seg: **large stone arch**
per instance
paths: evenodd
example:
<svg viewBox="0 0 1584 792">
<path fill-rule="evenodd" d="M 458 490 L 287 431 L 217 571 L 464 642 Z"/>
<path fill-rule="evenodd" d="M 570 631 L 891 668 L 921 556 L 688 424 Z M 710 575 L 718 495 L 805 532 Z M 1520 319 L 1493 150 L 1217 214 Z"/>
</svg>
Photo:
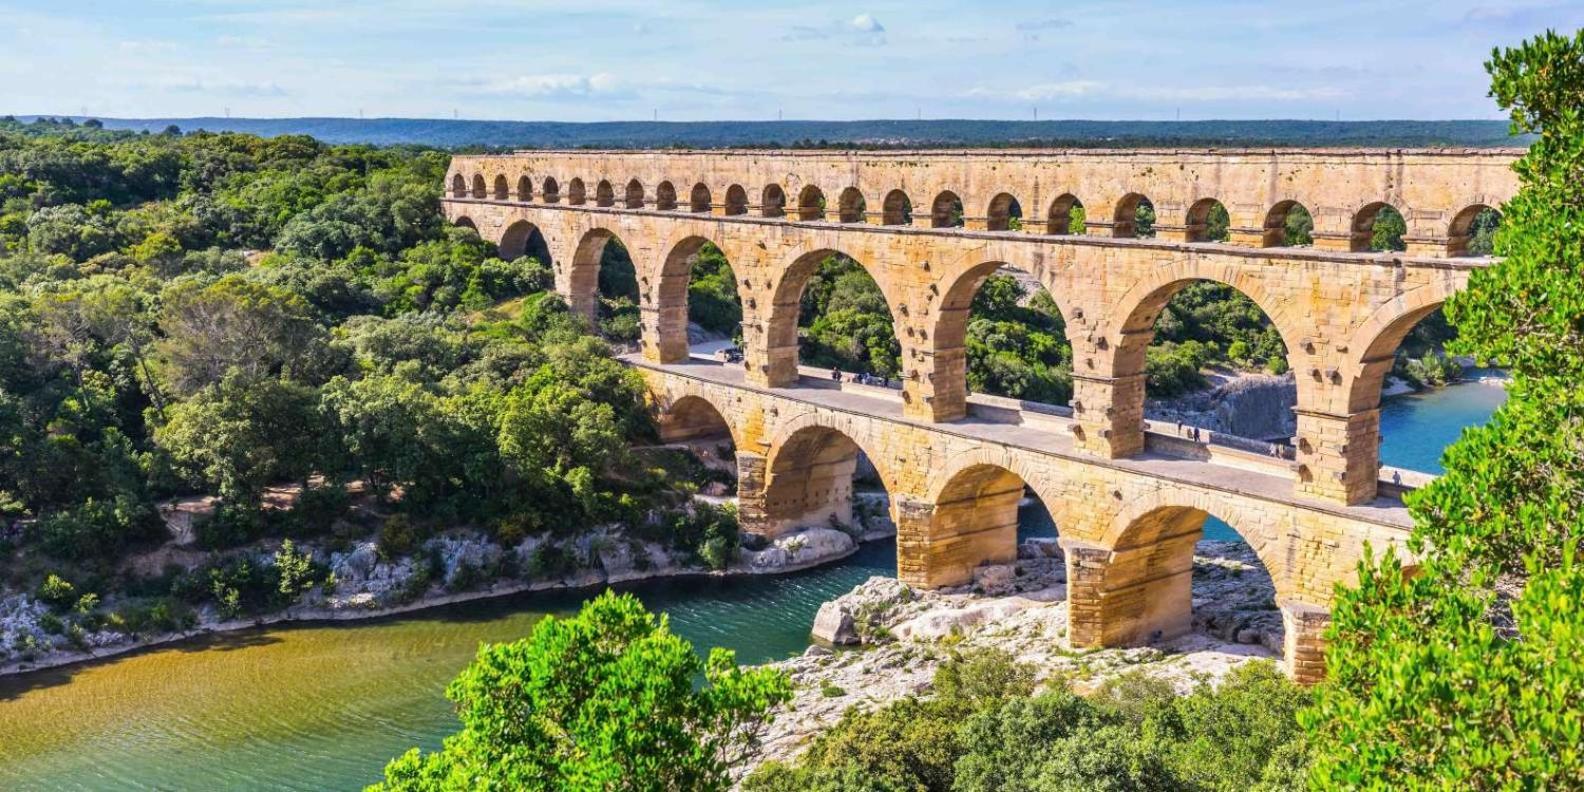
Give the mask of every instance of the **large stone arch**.
<svg viewBox="0 0 1584 792">
<path fill-rule="evenodd" d="M 470 229 L 477 233 L 479 232 L 477 224 L 472 218 L 466 215 L 458 215 L 453 221 L 453 225 Z"/>
<path fill-rule="evenodd" d="M 974 298 L 985 282 L 1003 268 L 1016 269 L 1039 277 L 1044 268 L 1031 268 L 1023 263 L 997 259 L 992 259 L 963 267 L 946 269 L 957 274 L 943 278 L 941 298 L 933 310 L 934 318 L 929 337 L 923 341 L 932 350 L 935 414 L 949 418 L 966 414 L 967 382 L 966 332 Z M 1051 297 L 1069 330 L 1073 331 L 1071 306 L 1065 302 L 1065 296 L 1058 296 L 1060 290 L 1051 288 L 1044 277 L 1040 277 L 1041 286 Z"/>
<path fill-rule="evenodd" d="M 697 234 L 690 234 L 667 242 L 667 252 L 660 265 L 656 278 L 651 303 L 653 316 L 651 336 L 644 344 L 652 359 L 665 363 L 679 362 L 688 359 L 689 286 L 691 279 L 693 259 L 706 244 L 713 244 L 726 255 L 726 247 L 716 240 Z M 733 278 L 740 302 L 746 305 L 741 282 Z M 733 260 L 727 255 L 728 265 Z"/>
<path fill-rule="evenodd" d="M 710 439 L 720 435 L 724 429 L 724 438 L 730 441 L 734 448 L 741 448 L 739 427 L 727 416 L 733 413 L 729 408 L 724 409 L 713 401 L 710 395 L 703 393 L 686 392 L 679 394 L 667 394 L 664 402 L 657 404 L 659 419 L 659 428 L 662 440 L 668 443 L 684 443 Z"/>
<path fill-rule="evenodd" d="M 752 515 L 757 531 L 774 536 L 805 526 L 823 526 L 833 520 L 846 524 L 852 524 L 852 490 L 859 454 L 863 454 L 874 467 L 887 492 L 896 496 L 896 481 L 885 458 L 864 445 L 867 438 L 838 418 L 822 412 L 812 411 L 795 416 L 781 425 L 767 449 L 762 494 L 755 498 L 744 490 L 739 500 L 746 500 L 745 513 Z"/>
<path fill-rule="evenodd" d="M 764 363 L 762 384 L 772 387 L 782 387 L 796 383 L 798 376 L 798 322 L 802 297 L 808 281 L 825 257 L 833 255 L 847 256 L 857 262 L 873 279 L 885 297 L 899 343 L 905 351 L 910 345 L 901 338 L 900 331 L 905 325 L 897 307 L 902 304 L 901 295 L 894 293 L 883 270 L 874 265 L 837 248 L 820 247 L 815 249 L 795 252 L 789 265 L 776 271 L 770 306 L 764 323 L 762 359 Z"/>
<path fill-rule="evenodd" d="M 1198 256 L 1188 256 L 1139 280 L 1106 310 L 1109 323 L 1105 336 L 1115 342 L 1115 351 L 1111 358 L 1111 377 L 1142 371 L 1145 349 L 1152 340 L 1154 323 L 1171 299 L 1185 287 L 1199 281 L 1213 282 L 1233 288 L 1252 300 L 1271 321 L 1286 346 L 1290 369 L 1300 370 L 1303 335 L 1301 317 L 1291 316 L 1288 308 L 1293 301 L 1280 299 L 1266 290 L 1267 278 L 1245 272 L 1233 265 L 1205 265 Z"/>
<path fill-rule="evenodd" d="M 526 255 L 538 259 L 542 264 L 553 267 L 555 260 L 544 235 L 536 225 L 526 220 L 519 220 L 506 227 L 498 246 L 499 256 L 506 261 L 511 261 Z"/>
<path fill-rule="evenodd" d="M 1069 639 L 1075 647 L 1123 646 L 1155 643 L 1182 635 L 1192 629 L 1192 584 L 1194 547 L 1203 536 L 1203 524 L 1212 514 L 1227 522 L 1244 537 L 1272 578 L 1278 600 L 1287 599 L 1289 572 L 1281 526 L 1263 521 L 1258 510 L 1248 515 L 1240 505 L 1207 492 L 1162 489 L 1127 502 L 1099 542 L 1063 541 L 1068 563 Z"/>
<path fill-rule="evenodd" d="M 1461 289 L 1461 285 L 1450 280 L 1439 280 L 1398 295 L 1377 308 L 1366 321 L 1355 330 L 1346 344 L 1349 356 L 1348 365 L 1351 383 L 1347 391 L 1347 403 L 1335 407 L 1353 413 L 1376 409 L 1379 405 L 1381 389 L 1386 375 L 1391 370 L 1397 348 L 1417 324 L 1436 310 Z"/>
<path fill-rule="evenodd" d="M 1278 300 L 1264 288 L 1265 280 L 1228 263 L 1207 266 L 1200 256 L 1188 255 L 1140 280 L 1102 312 L 1105 332 L 1095 338 L 1079 323 L 1067 324 L 1075 358 L 1073 410 L 1078 423 L 1077 438 L 1081 448 L 1111 458 L 1133 456 L 1144 449 L 1145 358 L 1147 349 L 1154 337 L 1154 323 L 1174 295 L 1193 282 L 1208 281 L 1228 286 L 1249 297 L 1272 323 L 1283 340 L 1290 369 L 1301 373 L 1309 368 L 1301 332 L 1303 323 L 1288 314 L 1287 306 L 1296 302 Z M 1297 376 L 1299 406 L 1313 402 L 1322 384 Z"/>
<path fill-rule="evenodd" d="M 612 229 L 601 226 L 596 226 L 585 231 L 579 239 L 566 274 L 566 287 L 563 293 L 572 312 L 587 319 L 592 323 L 598 321 L 599 293 L 599 277 L 602 257 L 607 243 L 613 239 L 619 239 L 618 234 Z"/>
</svg>

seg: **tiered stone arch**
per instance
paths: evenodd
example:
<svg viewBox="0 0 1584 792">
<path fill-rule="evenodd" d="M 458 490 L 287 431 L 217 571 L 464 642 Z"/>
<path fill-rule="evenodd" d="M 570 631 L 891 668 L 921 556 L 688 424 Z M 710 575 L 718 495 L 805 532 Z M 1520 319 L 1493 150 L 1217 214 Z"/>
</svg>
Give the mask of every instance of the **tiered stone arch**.
<svg viewBox="0 0 1584 792">
<path fill-rule="evenodd" d="M 601 226 L 595 226 L 584 231 L 578 240 L 567 272 L 565 296 L 571 312 L 595 323 L 598 318 L 599 296 L 599 277 L 602 258 L 606 244 L 619 237 L 615 230 Z"/>
<path fill-rule="evenodd" d="M 1069 639 L 1075 647 L 1143 645 L 1172 639 L 1192 629 L 1192 582 L 1194 546 L 1203 538 L 1203 524 L 1212 514 L 1232 526 L 1247 542 L 1271 576 L 1279 602 L 1291 599 L 1285 531 L 1282 519 L 1206 490 L 1160 489 L 1134 499 L 1120 508 L 1099 540 L 1066 539 L 1062 542 L 1068 565 Z"/>
<path fill-rule="evenodd" d="M 774 286 L 770 290 L 770 305 L 765 316 L 763 340 L 764 365 L 750 368 L 750 376 L 770 387 L 781 387 L 794 384 L 798 377 L 798 322 L 802 297 L 808 281 L 825 257 L 833 255 L 847 256 L 857 262 L 873 279 L 885 297 L 895 329 L 903 327 L 903 317 L 897 308 L 904 303 L 903 297 L 891 284 L 884 269 L 838 248 L 821 246 L 813 249 L 801 246 L 789 255 L 790 264 L 780 269 L 772 275 Z M 898 336 L 905 355 L 910 345 L 908 339 Z"/>
<path fill-rule="evenodd" d="M 1303 360 L 1301 323 L 1289 314 L 1289 302 L 1267 292 L 1264 280 L 1230 265 L 1206 265 L 1197 257 L 1187 255 L 1137 281 L 1105 310 L 1105 332 L 1092 344 L 1074 336 L 1074 348 L 1086 350 L 1074 371 L 1073 412 L 1079 423 L 1079 442 L 1085 449 L 1111 458 L 1129 456 L 1141 452 L 1144 446 L 1145 354 L 1154 336 L 1154 323 L 1173 296 L 1193 282 L 1208 281 L 1232 287 L 1251 299 L 1270 320 L 1284 341 L 1290 368 L 1298 372 L 1308 368 Z M 1307 382 L 1299 376 L 1299 404 L 1305 403 Z M 1069 336 L 1077 332 L 1076 325 L 1069 323 Z"/>
<path fill-rule="evenodd" d="M 762 495 L 756 498 L 743 490 L 739 496 L 740 502 L 749 501 L 741 510 L 753 515 L 761 532 L 774 536 L 799 526 L 823 526 L 833 519 L 844 524 L 852 524 L 852 488 L 860 452 L 870 461 L 888 493 L 897 493 L 897 481 L 886 458 L 863 430 L 862 419 L 845 420 L 844 415 L 812 409 L 783 419 L 766 449 Z"/>
<path fill-rule="evenodd" d="M 523 256 L 532 256 L 547 266 L 553 266 L 555 262 L 545 237 L 536 225 L 526 220 L 518 220 L 507 227 L 498 245 L 498 252 L 502 260 L 511 261 Z"/>
<path fill-rule="evenodd" d="M 697 393 L 685 393 L 671 398 L 665 403 L 657 404 L 659 429 L 662 440 L 668 443 L 694 442 L 709 439 L 724 434 L 724 438 L 730 441 L 735 448 L 741 448 L 740 428 L 728 417 L 732 411 L 714 403 L 708 395 Z"/>
<path fill-rule="evenodd" d="M 740 266 L 727 252 L 729 245 L 699 234 L 690 234 L 667 242 L 666 253 L 654 278 L 653 296 L 644 307 L 645 321 L 645 350 L 650 359 L 668 363 L 686 360 L 689 354 L 688 333 L 688 290 L 691 279 L 693 259 L 706 244 L 713 244 L 725 254 L 729 264 Z M 747 310 L 750 300 L 744 298 L 742 281 L 734 281 L 741 302 Z"/>
</svg>

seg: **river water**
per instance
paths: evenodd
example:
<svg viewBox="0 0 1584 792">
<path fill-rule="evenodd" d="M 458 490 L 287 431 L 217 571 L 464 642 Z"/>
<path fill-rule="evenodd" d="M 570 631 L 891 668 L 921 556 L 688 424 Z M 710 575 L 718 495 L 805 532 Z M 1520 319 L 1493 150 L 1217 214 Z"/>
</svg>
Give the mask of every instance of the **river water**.
<svg viewBox="0 0 1584 792">
<path fill-rule="evenodd" d="M 145 790 L 354 789 L 377 779 L 384 763 L 410 746 L 433 748 L 457 725 L 442 690 L 483 642 L 519 639 L 545 614 L 570 614 L 588 593 L 528 594 L 360 623 L 276 627 L 187 642 L 100 662 L 0 680 L 0 790 Z M 649 607 L 668 613 L 673 629 L 698 645 L 732 647 L 747 664 L 777 659 L 802 651 L 818 605 L 873 575 L 894 575 L 894 546 L 871 543 L 840 565 L 774 578 L 655 581 L 630 587 Z M 1440 451 L 1466 426 L 1483 423 L 1504 397 L 1503 388 L 1488 384 L 1468 384 L 1387 401 L 1382 410 L 1383 456 L 1388 464 L 1438 472 Z M 1021 534 L 1055 534 L 1044 508 L 1034 503 L 1023 510 Z M 1206 538 L 1236 538 L 1224 524 L 1210 521 Z"/>
</svg>

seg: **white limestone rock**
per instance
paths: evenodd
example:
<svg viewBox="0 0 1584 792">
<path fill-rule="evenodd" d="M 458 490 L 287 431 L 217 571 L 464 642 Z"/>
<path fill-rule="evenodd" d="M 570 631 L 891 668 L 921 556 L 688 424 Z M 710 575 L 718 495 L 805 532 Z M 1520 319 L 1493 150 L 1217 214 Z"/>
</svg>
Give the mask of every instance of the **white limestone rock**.
<svg viewBox="0 0 1584 792">
<path fill-rule="evenodd" d="M 836 645 L 852 645 L 860 642 L 852 615 L 843 608 L 839 602 L 833 600 L 823 604 L 817 613 L 813 625 L 812 634 L 815 639 Z"/>
</svg>

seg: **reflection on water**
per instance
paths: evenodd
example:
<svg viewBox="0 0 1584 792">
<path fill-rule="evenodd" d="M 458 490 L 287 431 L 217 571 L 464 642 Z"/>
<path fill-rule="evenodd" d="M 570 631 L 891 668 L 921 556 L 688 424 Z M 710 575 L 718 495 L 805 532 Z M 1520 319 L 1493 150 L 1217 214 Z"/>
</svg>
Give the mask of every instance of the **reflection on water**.
<svg viewBox="0 0 1584 792">
<path fill-rule="evenodd" d="M 432 749 L 456 724 L 442 693 L 446 684 L 472 657 L 479 642 L 522 638 L 545 613 L 570 613 L 585 593 L 529 594 L 364 623 L 274 628 L 204 639 L 89 665 L 0 680 L 0 790 L 352 789 L 377 778 L 385 761 L 414 744 Z M 869 545 L 842 565 L 782 577 L 739 580 L 699 579 L 650 583 L 633 587 L 646 603 L 669 614 L 674 630 L 699 645 L 732 647 L 743 662 L 763 662 L 803 650 L 817 606 L 871 576 L 895 574 L 894 547 Z M 1383 456 L 1389 464 L 1439 472 L 1439 455 L 1465 425 L 1483 423 L 1504 396 L 1497 386 L 1473 384 L 1390 401 L 1382 408 Z M 1044 508 L 1035 501 L 1022 511 L 1020 535 L 1055 535 Z M 1237 538 L 1227 525 L 1215 519 L 1206 524 L 1206 539 Z"/>
<path fill-rule="evenodd" d="M 153 649 L 133 656 L 0 681 L 0 790 L 216 789 L 349 789 L 376 779 L 384 762 L 414 744 L 432 749 L 456 724 L 442 693 L 447 682 L 471 659 L 479 643 L 523 638 L 542 614 L 572 612 L 587 593 L 529 594 L 368 622 L 269 628 Z M 735 648 L 741 661 L 754 663 L 781 658 L 804 649 L 817 606 L 873 575 L 894 575 L 894 546 L 871 543 L 842 565 L 774 578 L 724 580 L 709 578 L 655 582 L 634 587 L 647 606 L 667 612 L 674 630 L 700 645 Z"/>
</svg>

